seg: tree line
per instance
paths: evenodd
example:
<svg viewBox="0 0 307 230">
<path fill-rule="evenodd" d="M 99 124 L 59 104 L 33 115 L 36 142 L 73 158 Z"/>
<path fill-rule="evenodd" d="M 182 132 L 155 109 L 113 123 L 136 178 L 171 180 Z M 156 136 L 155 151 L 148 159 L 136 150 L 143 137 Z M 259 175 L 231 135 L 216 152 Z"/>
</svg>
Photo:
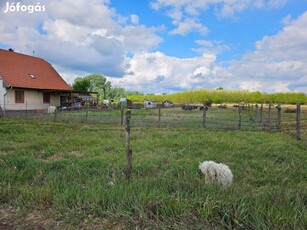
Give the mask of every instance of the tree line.
<svg viewBox="0 0 307 230">
<path fill-rule="evenodd" d="M 216 90 L 208 90 L 204 89 L 194 90 L 163 95 L 146 94 L 147 95 L 137 92 L 129 92 L 121 87 L 112 87 L 111 82 L 106 79 L 107 78 L 100 74 L 91 74 L 91 75 L 76 78 L 71 86 L 75 90 L 85 92 L 95 92 L 96 97 L 100 101 L 107 99 L 118 99 L 124 97 L 126 97 L 133 102 L 138 102 L 143 103 L 144 99 L 159 101 L 171 100 L 175 103 L 203 103 L 207 102 L 218 103 L 238 103 L 242 102 L 253 103 L 275 103 L 294 104 L 298 103 L 305 104 L 307 103 L 307 96 L 303 93 L 273 93 L 271 94 L 259 92 L 225 90 L 221 87 Z"/>
<path fill-rule="evenodd" d="M 299 103 L 303 104 L 307 104 L 307 98 L 306 94 L 302 93 L 293 92 L 293 93 L 270 93 L 255 92 L 241 91 L 225 90 L 221 89 L 217 90 L 211 90 L 202 89 L 198 90 L 193 90 L 165 95 L 145 95 L 137 94 L 129 95 L 128 97 L 131 101 L 143 103 L 144 99 L 147 99 L 161 102 L 166 100 L 170 100 L 176 103 L 183 103 L 187 104 L 198 103 L 202 103 L 209 102 L 221 104 L 222 103 L 238 103 L 242 102 L 251 103 L 271 103 L 294 104 Z"/>
</svg>

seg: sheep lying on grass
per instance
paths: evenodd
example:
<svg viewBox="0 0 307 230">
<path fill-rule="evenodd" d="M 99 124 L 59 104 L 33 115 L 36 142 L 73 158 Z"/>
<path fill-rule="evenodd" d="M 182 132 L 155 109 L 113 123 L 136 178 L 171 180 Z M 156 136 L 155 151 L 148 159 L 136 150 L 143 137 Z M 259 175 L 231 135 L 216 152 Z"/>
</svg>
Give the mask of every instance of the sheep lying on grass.
<svg viewBox="0 0 307 230">
<path fill-rule="evenodd" d="M 205 161 L 199 164 L 199 168 L 204 176 L 205 176 L 205 182 L 208 184 L 217 184 L 221 185 L 225 187 L 229 187 L 232 183 L 233 177 L 233 175 L 230 169 L 227 165 L 223 164 L 220 163 L 220 164 L 213 161 Z"/>
</svg>

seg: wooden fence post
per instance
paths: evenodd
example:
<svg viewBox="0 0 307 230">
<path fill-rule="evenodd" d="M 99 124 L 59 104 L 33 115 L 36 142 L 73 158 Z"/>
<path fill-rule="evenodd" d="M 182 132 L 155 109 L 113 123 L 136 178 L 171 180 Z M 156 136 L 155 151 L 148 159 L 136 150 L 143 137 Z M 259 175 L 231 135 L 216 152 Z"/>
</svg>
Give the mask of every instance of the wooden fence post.
<svg viewBox="0 0 307 230">
<path fill-rule="evenodd" d="M 255 122 L 259 122 L 259 115 L 258 104 L 256 104 L 255 107 Z"/>
<path fill-rule="evenodd" d="M 270 130 L 272 126 L 271 112 L 271 103 L 269 103 L 269 119 L 268 117 L 269 121 L 268 119 L 268 126 Z"/>
<path fill-rule="evenodd" d="M 161 117 L 161 109 L 159 106 L 158 111 L 158 127 L 160 127 Z"/>
<path fill-rule="evenodd" d="M 121 123 L 120 121 L 121 128 L 123 126 L 124 120 L 124 110 L 125 109 L 121 108 Z"/>
<path fill-rule="evenodd" d="M 26 118 L 28 118 L 28 104 L 26 100 Z"/>
<path fill-rule="evenodd" d="M 87 107 L 85 119 L 85 122 L 89 121 L 88 120 L 89 107 L 89 103 L 88 102 Z"/>
<path fill-rule="evenodd" d="M 130 147 L 130 132 L 131 126 L 130 128 L 131 114 L 131 110 L 127 110 L 126 113 L 126 128 L 125 126 L 126 132 L 126 156 L 127 164 L 126 172 L 126 177 L 129 181 L 131 179 L 132 167 L 132 149 Z"/>
<path fill-rule="evenodd" d="M 203 128 L 206 128 L 206 113 L 209 107 L 206 105 L 204 105 L 203 108 Z"/>
<path fill-rule="evenodd" d="M 4 117 L 4 113 L 2 108 L 0 104 L 0 118 L 3 117 Z"/>
<path fill-rule="evenodd" d="M 54 113 L 54 122 L 58 121 L 57 120 L 57 110 L 55 110 Z"/>
<path fill-rule="evenodd" d="M 238 129 L 241 130 L 241 114 L 242 106 L 239 106 L 238 109 L 239 116 L 239 120 Z"/>
<path fill-rule="evenodd" d="M 301 108 L 300 103 L 297 104 L 296 113 L 296 136 L 297 140 L 300 140 L 300 106 Z"/>
<path fill-rule="evenodd" d="M 260 121 L 259 121 L 262 126 L 263 114 L 263 104 L 261 104 L 260 111 Z"/>
<path fill-rule="evenodd" d="M 278 128 L 277 126 L 278 130 L 281 130 L 281 106 L 279 103 L 276 108 L 277 108 L 277 113 L 278 111 L 277 118 L 277 122 Z"/>
</svg>

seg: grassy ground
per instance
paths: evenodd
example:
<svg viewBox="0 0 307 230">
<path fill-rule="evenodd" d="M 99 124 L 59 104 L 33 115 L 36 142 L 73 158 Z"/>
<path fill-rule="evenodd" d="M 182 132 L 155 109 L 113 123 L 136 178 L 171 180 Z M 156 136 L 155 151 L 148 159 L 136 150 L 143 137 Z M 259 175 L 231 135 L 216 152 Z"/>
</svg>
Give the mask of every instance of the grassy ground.
<svg viewBox="0 0 307 230">
<path fill-rule="evenodd" d="M 174 129 L 164 128 L 132 128 L 133 172 L 132 180 L 127 182 L 124 175 L 125 163 L 125 132 L 116 124 L 60 123 L 2 119 L 0 121 L 0 227 L 25 226 L 29 228 L 62 229 L 125 229 L 129 228 L 172 229 L 305 229 L 307 221 L 307 156 L 307 146 L 287 135 L 280 133 L 236 131 L 216 131 L 197 128 L 193 129 L 179 128 Z M 229 165 L 234 175 L 234 184 L 228 189 L 205 185 L 203 176 L 198 173 L 198 163 L 205 160 L 214 160 Z"/>
</svg>

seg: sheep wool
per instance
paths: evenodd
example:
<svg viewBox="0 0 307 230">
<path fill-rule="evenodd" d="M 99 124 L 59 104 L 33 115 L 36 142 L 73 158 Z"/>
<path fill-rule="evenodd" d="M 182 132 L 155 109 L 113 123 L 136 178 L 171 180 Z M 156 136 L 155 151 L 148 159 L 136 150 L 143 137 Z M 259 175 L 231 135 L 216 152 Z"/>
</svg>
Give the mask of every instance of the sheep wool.
<svg viewBox="0 0 307 230">
<path fill-rule="evenodd" d="M 217 184 L 221 185 L 225 187 L 229 187 L 232 183 L 233 179 L 233 175 L 231 170 L 230 169 L 227 165 L 221 163 L 217 163 L 213 161 L 205 161 L 199 164 L 199 168 L 204 176 L 205 176 L 205 182 L 208 184 Z"/>
</svg>

